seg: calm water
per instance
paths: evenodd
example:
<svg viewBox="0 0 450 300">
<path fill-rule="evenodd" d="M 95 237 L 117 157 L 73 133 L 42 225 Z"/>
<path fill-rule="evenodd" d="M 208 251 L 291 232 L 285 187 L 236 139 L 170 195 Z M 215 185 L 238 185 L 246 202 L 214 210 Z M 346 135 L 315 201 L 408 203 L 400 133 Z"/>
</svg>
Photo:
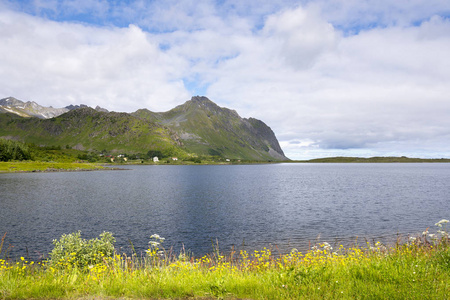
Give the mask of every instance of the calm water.
<svg viewBox="0 0 450 300">
<path fill-rule="evenodd" d="M 84 238 L 92 238 L 104 231 L 113 232 L 117 240 L 116 247 L 129 253 L 129 239 L 140 253 L 147 248 L 150 234 L 157 233 L 166 238 L 165 246 L 180 250 L 182 245 L 198 256 L 212 251 L 212 241 L 219 241 L 220 250 L 227 251 L 234 245 L 239 248 L 255 249 L 276 244 L 283 252 L 295 247 L 304 249 L 310 241 L 354 242 L 357 236 L 385 240 L 394 239 L 398 235 L 416 234 L 430 227 L 434 231 L 434 223 L 444 218 L 450 218 L 450 164 L 275 164 L 271 165 L 207 166 L 129 166 L 130 170 L 116 171 L 51 173 L 0 174 L 0 233 L 8 232 L 5 246 L 14 245 L 12 256 L 23 255 L 27 251 L 32 258 L 47 253 L 52 249 L 52 240 L 64 234 L 81 230 Z"/>
</svg>

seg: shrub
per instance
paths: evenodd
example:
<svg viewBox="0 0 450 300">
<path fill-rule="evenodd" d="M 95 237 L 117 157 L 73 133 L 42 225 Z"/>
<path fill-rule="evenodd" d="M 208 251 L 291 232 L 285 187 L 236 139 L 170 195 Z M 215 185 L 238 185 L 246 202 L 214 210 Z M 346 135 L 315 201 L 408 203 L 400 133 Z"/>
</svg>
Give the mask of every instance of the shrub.
<svg viewBox="0 0 450 300">
<path fill-rule="evenodd" d="M 115 239 L 111 232 L 104 232 L 100 235 L 100 239 L 97 238 L 88 240 L 81 238 L 81 231 L 69 234 L 63 234 L 59 240 L 53 240 L 54 248 L 49 255 L 50 259 L 49 264 L 55 267 L 69 265 L 84 268 L 98 264 L 103 262 L 105 258 L 113 257 L 114 253 L 114 245 Z"/>
<path fill-rule="evenodd" d="M 81 160 L 87 161 L 93 163 L 98 161 L 99 157 L 97 154 L 93 153 L 81 153 L 83 154 L 78 154 L 77 157 L 80 161 Z"/>
<path fill-rule="evenodd" d="M 20 142 L 2 139 L 0 139 L 0 161 L 21 160 L 27 160 L 31 159 L 31 157 L 29 149 L 25 144 Z"/>
</svg>

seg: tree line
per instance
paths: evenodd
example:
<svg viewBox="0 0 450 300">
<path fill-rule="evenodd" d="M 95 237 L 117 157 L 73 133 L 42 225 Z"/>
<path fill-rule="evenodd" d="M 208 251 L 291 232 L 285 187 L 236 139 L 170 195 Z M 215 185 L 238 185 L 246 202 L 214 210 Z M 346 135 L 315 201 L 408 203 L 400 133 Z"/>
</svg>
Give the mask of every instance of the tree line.
<svg viewBox="0 0 450 300">
<path fill-rule="evenodd" d="M 19 160 L 19 161 L 32 159 L 31 158 L 31 153 L 29 147 L 25 144 L 17 141 L 2 139 L 0 139 L 0 161 L 4 161 Z"/>
</svg>

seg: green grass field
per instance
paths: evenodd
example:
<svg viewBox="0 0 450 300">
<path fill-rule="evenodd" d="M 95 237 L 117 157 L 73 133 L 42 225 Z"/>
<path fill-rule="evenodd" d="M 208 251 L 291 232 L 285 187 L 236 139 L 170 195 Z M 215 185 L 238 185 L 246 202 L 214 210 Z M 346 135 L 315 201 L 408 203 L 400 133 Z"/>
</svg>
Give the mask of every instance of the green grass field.
<svg viewBox="0 0 450 300">
<path fill-rule="evenodd" d="M 294 161 L 294 162 L 317 163 L 446 163 L 450 162 L 450 159 L 446 158 L 432 159 L 414 158 L 410 158 L 403 156 L 399 157 L 371 157 L 367 158 L 359 157 L 336 157 L 322 158 L 300 161 Z"/>
<path fill-rule="evenodd" d="M 449 237 L 446 230 L 447 220 L 438 221 L 438 233 L 432 234 L 428 232 L 404 242 L 389 246 L 378 243 L 347 248 L 339 246 L 335 250 L 327 242 L 319 243 L 304 254 L 294 250 L 286 254 L 275 254 L 274 249 L 263 249 L 249 253 L 242 251 L 238 253 L 232 251 L 226 255 L 213 251 L 210 255 L 194 258 L 182 253 L 176 255 L 162 247 L 163 238 L 153 234 L 146 254 L 142 256 L 119 254 L 110 249 L 114 239 L 112 235 L 104 234 L 101 239 L 85 241 L 75 234 L 63 236 L 50 254 L 49 260 L 34 262 L 22 257 L 18 261 L 0 260 L 0 299 L 114 299 L 262 299 L 448 299 L 450 292 L 450 250 Z"/>
<path fill-rule="evenodd" d="M 105 169 L 104 167 L 98 164 L 88 163 L 82 163 L 60 162 L 52 162 L 30 161 L 23 161 L 19 162 L 15 161 L 16 162 L 0 162 L 0 173 L 5 172 L 11 173 L 12 172 L 47 172 L 70 171 L 79 171 L 98 170 Z"/>
</svg>

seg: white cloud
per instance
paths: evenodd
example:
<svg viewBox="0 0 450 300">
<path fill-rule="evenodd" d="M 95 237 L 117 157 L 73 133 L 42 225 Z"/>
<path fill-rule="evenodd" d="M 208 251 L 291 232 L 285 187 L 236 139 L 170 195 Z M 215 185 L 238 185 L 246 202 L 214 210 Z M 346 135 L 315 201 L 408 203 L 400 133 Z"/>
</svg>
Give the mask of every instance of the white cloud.
<svg viewBox="0 0 450 300">
<path fill-rule="evenodd" d="M 276 133 L 286 154 L 292 158 L 344 155 L 372 155 L 449 156 L 450 95 L 450 61 L 447 53 L 450 46 L 450 4 L 446 1 L 344 1 L 340 0 L 294 1 L 224 1 L 219 4 L 213 1 L 133 1 L 127 4 L 100 0 L 82 2 L 75 14 L 85 15 L 92 11 L 102 21 L 91 26 L 83 22 L 62 22 L 76 1 L 59 1 L 46 8 L 39 4 L 23 10 L 36 16 L 20 13 L 17 4 L 5 3 L 0 17 L 0 94 L 36 101 L 43 105 L 61 106 L 83 103 L 93 106 L 99 105 L 111 110 L 130 111 L 145 107 L 155 111 L 167 110 L 189 99 L 196 90 L 206 90 L 206 96 L 219 104 L 236 110 L 244 117 L 256 117 L 267 123 Z"/>
<path fill-rule="evenodd" d="M 362 31 L 356 36 L 339 37 L 339 32 L 320 20 L 310 21 L 306 29 L 314 36 L 322 36 L 330 43 L 315 43 L 315 39 L 299 38 L 296 50 L 278 46 L 301 35 L 299 26 L 294 26 L 289 15 L 297 14 L 296 23 L 301 25 L 307 10 L 296 9 L 268 19 L 267 26 L 284 29 L 280 38 L 280 31 L 273 30 L 258 40 L 238 57 L 218 71 L 217 81 L 213 83 L 208 91 L 215 98 L 234 99 L 233 107 L 242 107 L 242 111 L 265 120 L 274 127 L 280 139 L 288 146 L 290 139 L 310 139 L 314 141 L 307 155 L 323 155 L 323 149 L 333 149 L 328 152 L 338 153 L 337 149 L 354 149 L 362 155 L 376 151 L 387 154 L 396 143 L 405 145 L 404 149 L 395 151 L 413 155 L 416 150 L 424 155 L 423 149 L 440 149 L 442 155 L 449 155 L 445 138 L 448 134 L 450 106 L 448 99 L 450 72 L 446 51 L 450 46 L 449 21 L 435 16 L 418 27 L 389 27 Z M 279 54 L 310 62 L 294 70 L 275 61 Z M 302 158 L 305 147 L 286 146 L 288 156 Z M 295 65 L 295 60 L 285 59 L 285 63 Z M 354 154 L 355 150 L 345 150 L 350 154 Z M 420 139 L 423 143 L 417 144 L 415 139 Z M 412 148 L 406 146 L 410 140 Z M 308 52 L 310 47 L 316 50 Z"/>
<path fill-rule="evenodd" d="M 189 95 L 184 88 L 178 69 L 184 62 L 166 56 L 152 39 L 151 35 L 132 25 L 127 28 L 99 28 L 67 23 L 58 23 L 31 17 L 22 14 L 2 13 L 0 19 L 3 23 L 0 46 L 2 71 L 0 71 L 2 94 L 35 100 L 44 105 L 63 106 L 73 103 L 83 103 L 94 106 L 99 105 L 109 109 L 130 111 L 138 106 L 159 109 L 168 109 L 179 103 L 180 99 L 187 99 Z"/>
<path fill-rule="evenodd" d="M 287 10 L 275 15 L 269 16 L 263 29 L 263 34 L 264 38 L 268 39 L 268 42 L 276 47 L 279 55 L 285 61 L 286 65 L 297 69 L 301 69 L 309 67 L 313 65 L 323 52 L 334 50 L 339 39 L 339 35 L 334 29 L 332 25 L 318 18 L 314 11 L 307 11 L 300 7 L 294 10 Z"/>
</svg>

